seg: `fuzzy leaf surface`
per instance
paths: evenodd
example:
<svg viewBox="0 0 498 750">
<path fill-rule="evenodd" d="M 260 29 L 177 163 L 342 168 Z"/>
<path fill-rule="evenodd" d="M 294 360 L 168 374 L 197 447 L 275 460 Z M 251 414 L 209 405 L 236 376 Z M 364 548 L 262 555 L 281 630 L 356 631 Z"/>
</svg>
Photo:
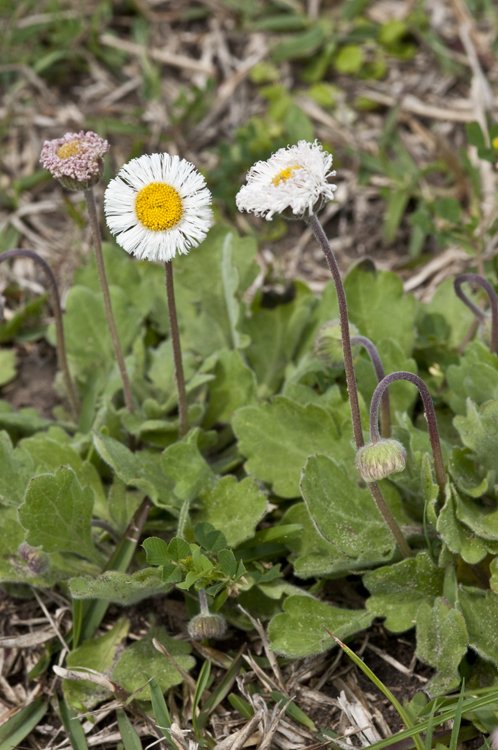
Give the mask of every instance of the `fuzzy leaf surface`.
<svg viewBox="0 0 498 750">
<path fill-rule="evenodd" d="M 200 501 L 201 510 L 195 516 L 195 522 L 207 521 L 217 529 L 222 530 L 228 545 L 234 547 L 252 536 L 257 525 L 267 511 L 268 503 L 266 496 L 259 490 L 256 482 L 248 477 L 238 483 L 235 476 L 231 475 L 222 478 L 215 486 L 204 489 L 200 496 Z"/>
</svg>

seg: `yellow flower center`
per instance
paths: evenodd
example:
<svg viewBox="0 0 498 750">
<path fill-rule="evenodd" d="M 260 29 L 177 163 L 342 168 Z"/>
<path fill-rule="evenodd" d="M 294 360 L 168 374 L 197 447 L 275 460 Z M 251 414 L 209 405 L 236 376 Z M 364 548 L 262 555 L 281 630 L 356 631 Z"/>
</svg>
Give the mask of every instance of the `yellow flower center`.
<svg viewBox="0 0 498 750">
<path fill-rule="evenodd" d="M 82 149 L 82 145 L 80 140 L 74 140 L 69 142 L 65 143 L 58 149 L 56 153 L 59 158 L 64 160 L 75 156 L 81 153 Z"/>
<path fill-rule="evenodd" d="M 156 182 L 148 185 L 138 192 L 135 201 L 135 210 L 137 218 L 143 226 L 152 231 L 164 231 L 170 229 L 179 223 L 183 215 L 183 203 L 178 191 L 169 184 Z"/>
<path fill-rule="evenodd" d="M 285 182 L 291 177 L 294 170 L 302 168 L 300 165 L 292 165 L 280 171 L 271 181 L 274 186 L 278 186 L 281 182 Z"/>
</svg>

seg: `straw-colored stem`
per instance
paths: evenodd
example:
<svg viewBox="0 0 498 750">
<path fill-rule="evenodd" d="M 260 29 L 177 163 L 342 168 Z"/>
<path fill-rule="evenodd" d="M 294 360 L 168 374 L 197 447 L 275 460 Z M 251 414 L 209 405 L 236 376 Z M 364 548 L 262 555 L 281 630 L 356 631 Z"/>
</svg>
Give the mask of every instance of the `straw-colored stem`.
<svg viewBox="0 0 498 750">
<path fill-rule="evenodd" d="M 172 261 L 165 261 L 167 300 L 172 344 L 175 368 L 175 378 L 177 386 L 178 398 L 179 422 L 179 436 L 181 440 L 186 434 L 188 430 L 188 409 L 182 360 L 181 346 L 176 309 L 174 290 Z"/>
<path fill-rule="evenodd" d="M 31 259 L 40 265 L 44 271 L 48 279 L 51 289 L 52 305 L 54 314 L 57 346 L 57 356 L 58 364 L 62 374 L 65 386 L 74 416 L 79 420 L 80 410 L 80 405 L 75 386 L 69 370 L 67 359 L 64 336 L 62 312 L 59 293 L 57 283 L 54 275 L 50 267 L 43 258 L 33 251 L 27 250 L 21 248 L 17 248 L 5 252 L 0 255 L 0 263 L 10 258 L 19 257 L 26 257 Z"/>
<path fill-rule="evenodd" d="M 115 354 L 123 385 L 125 405 L 129 412 L 133 413 L 134 409 L 131 387 L 127 372 L 123 354 L 112 309 L 110 294 L 105 269 L 100 230 L 97 214 L 95 198 L 92 187 L 85 191 L 88 212 L 92 229 L 94 241 L 96 262 L 99 280 L 103 296 L 105 314 L 114 349 Z"/>
</svg>

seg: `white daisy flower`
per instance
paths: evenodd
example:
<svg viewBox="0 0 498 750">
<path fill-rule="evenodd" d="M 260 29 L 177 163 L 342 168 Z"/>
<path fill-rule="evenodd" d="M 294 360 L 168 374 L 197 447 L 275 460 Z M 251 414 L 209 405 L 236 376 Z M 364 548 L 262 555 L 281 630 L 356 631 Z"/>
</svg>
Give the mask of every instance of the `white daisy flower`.
<svg viewBox="0 0 498 750">
<path fill-rule="evenodd" d="M 204 178 L 191 163 L 178 157 L 163 153 L 142 156 L 134 159 L 123 166 L 115 179 L 110 182 L 105 192 L 104 207 L 107 224 L 119 245 L 129 253 L 141 259 L 164 261 L 169 261 L 178 253 L 185 254 L 203 240 L 211 224 L 212 212 L 210 208 L 211 194 L 206 186 Z"/>
<path fill-rule="evenodd" d="M 247 184 L 242 187 L 235 198 L 239 211 L 247 211 L 270 220 L 274 214 L 291 211 L 295 218 L 304 218 L 317 211 L 327 201 L 332 200 L 337 186 L 328 182 L 328 178 L 334 176 L 337 172 L 329 170 L 332 164 L 332 155 L 322 150 L 322 146 L 317 141 L 310 143 L 303 140 L 292 146 L 280 149 L 266 161 L 257 162 L 250 170 L 247 176 Z"/>
</svg>

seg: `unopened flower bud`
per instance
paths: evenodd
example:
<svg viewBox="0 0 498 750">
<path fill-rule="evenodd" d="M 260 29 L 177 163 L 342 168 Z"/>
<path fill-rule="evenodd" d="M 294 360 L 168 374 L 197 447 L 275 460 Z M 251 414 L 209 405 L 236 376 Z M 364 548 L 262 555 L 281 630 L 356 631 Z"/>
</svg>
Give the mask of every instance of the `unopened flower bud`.
<svg viewBox="0 0 498 750">
<path fill-rule="evenodd" d="M 357 452 L 355 462 L 361 477 L 367 483 L 381 480 L 393 473 L 398 473 L 404 470 L 406 465 L 406 453 L 402 444 L 393 439 L 386 439 L 374 443 L 370 443 L 360 448 Z"/>
<path fill-rule="evenodd" d="M 227 627 L 226 621 L 222 615 L 209 613 L 205 615 L 201 613 L 193 618 L 188 625 L 188 632 L 190 637 L 194 640 L 201 640 L 204 638 L 210 638 L 219 639 L 225 634 Z"/>
<path fill-rule="evenodd" d="M 314 353 L 317 358 L 327 363 L 330 367 L 337 368 L 342 368 L 344 365 L 344 360 L 342 344 L 341 328 L 339 319 L 334 319 L 324 324 L 319 330 L 315 338 Z M 358 330 L 356 326 L 350 323 L 349 328 L 350 337 L 358 335 Z M 357 356 L 360 346 L 352 347 L 353 357 Z"/>
<path fill-rule="evenodd" d="M 102 176 L 104 168 L 103 156 L 109 151 L 109 143 L 99 136 L 91 131 L 81 133 L 67 133 L 62 138 L 49 141 L 45 141 L 41 154 L 40 160 L 44 168 L 52 174 L 66 188 L 70 190 L 88 190 L 96 184 Z"/>
<path fill-rule="evenodd" d="M 42 575 L 49 568 L 49 556 L 41 548 L 37 548 L 30 545 L 25 541 L 19 545 L 18 550 L 19 555 L 28 566 L 32 572 L 38 575 Z"/>
</svg>

